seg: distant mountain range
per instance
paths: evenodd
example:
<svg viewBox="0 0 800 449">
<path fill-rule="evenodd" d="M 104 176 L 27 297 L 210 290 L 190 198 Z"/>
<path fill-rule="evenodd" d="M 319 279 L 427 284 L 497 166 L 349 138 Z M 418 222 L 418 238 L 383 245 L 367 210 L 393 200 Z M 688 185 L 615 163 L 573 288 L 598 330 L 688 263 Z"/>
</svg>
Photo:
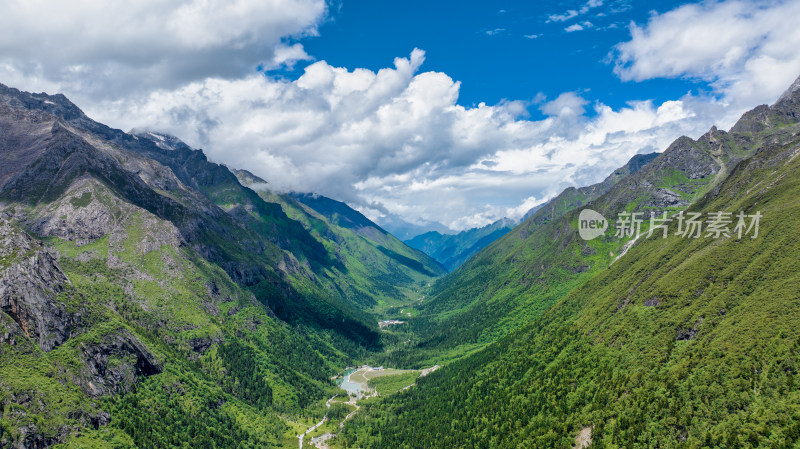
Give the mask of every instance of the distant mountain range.
<svg viewBox="0 0 800 449">
<path fill-rule="evenodd" d="M 458 267 L 480 250 L 487 246 L 510 231 L 518 222 L 511 219 L 505 218 L 483 227 L 470 229 L 454 234 L 445 234 L 435 231 L 427 232 L 404 242 L 409 246 L 418 249 L 441 263 L 449 272 Z"/>
<path fill-rule="evenodd" d="M 411 223 L 404 220 L 399 216 L 390 214 L 380 219 L 381 226 L 399 239 L 405 241 L 411 239 L 416 236 L 429 232 L 439 232 L 445 234 L 452 231 L 449 228 L 437 222 L 430 222 L 422 224 Z"/>
<path fill-rule="evenodd" d="M 483 227 L 470 229 L 454 234 L 449 234 L 433 231 L 422 234 L 404 242 L 411 247 L 418 249 L 435 259 L 450 271 L 455 270 L 475 254 L 512 230 L 520 221 L 505 218 Z M 634 173 L 657 157 L 659 153 L 637 154 L 624 166 L 616 170 L 602 182 L 588 187 L 572 188 L 567 189 L 555 198 L 543 204 L 536 206 L 526 213 L 521 221 L 525 221 L 543 209 L 544 212 L 539 213 L 537 220 L 559 215 L 566 211 L 579 207 L 606 192 L 621 179 Z"/>
</svg>

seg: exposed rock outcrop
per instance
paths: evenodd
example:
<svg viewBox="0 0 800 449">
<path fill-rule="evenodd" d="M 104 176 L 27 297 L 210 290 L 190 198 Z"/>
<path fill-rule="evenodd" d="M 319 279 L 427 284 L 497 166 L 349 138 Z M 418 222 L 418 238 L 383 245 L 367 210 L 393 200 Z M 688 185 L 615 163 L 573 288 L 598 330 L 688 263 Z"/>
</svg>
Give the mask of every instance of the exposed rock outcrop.
<svg viewBox="0 0 800 449">
<path fill-rule="evenodd" d="M 6 331 L 13 333 L 21 333 L 37 343 L 43 351 L 48 351 L 61 344 L 79 329 L 81 320 L 81 312 L 67 311 L 67 305 L 61 301 L 60 295 L 68 295 L 67 289 L 71 284 L 59 267 L 53 255 L 38 242 L 5 220 L 0 219 L 0 258 L 4 263 L 0 262 L 0 310 L 12 318 L 18 327 Z"/>
<path fill-rule="evenodd" d="M 121 328 L 104 336 L 102 341 L 93 344 L 83 343 L 80 347 L 80 356 L 85 363 L 85 367 L 78 382 L 88 395 L 95 397 L 128 392 L 140 377 L 161 373 L 163 369 L 161 364 L 145 345 L 135 336 L 125 328 Z"/>
<path fill-rule="evenodd" d="M 80 245 L 90 243 L 110 233 L 114 225 L 114 217 L 108 207 L 96 199 L 91 184 L 75 190 L 69 200 L 63 201 L 54 206 L 52 210 L 34 223 L 33 228 L 40 236 L 55 236 L 66 240 L 73 241 Z"/>
</svg>

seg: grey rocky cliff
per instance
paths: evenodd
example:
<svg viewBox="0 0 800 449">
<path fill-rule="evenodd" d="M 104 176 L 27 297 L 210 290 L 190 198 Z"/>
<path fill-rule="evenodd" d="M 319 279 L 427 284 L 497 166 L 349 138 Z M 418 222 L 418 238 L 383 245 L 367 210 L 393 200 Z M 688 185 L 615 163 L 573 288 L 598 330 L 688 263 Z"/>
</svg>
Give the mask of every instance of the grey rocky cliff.
<svg viewBox="0 0 800 449">
<path fill-rule="evenodd" d="M 91 185 L 84 185 L 83 188 L 77 188 L 68 200 L 53 204 L 47 214 L 41 214 L 32 225 L 33 230 L 40 236 L 53 236 L 70 241 L 74 241 L 80 245 L 88 244 L 110 233 L 114 228 L 115 220 L 112 212 L 109 207 L 96 199 Z"/>
<path fill-rule="evenodd" d="M 49 351 L 65 342 L 72 335 L 79 330 L 82 317 L 80 312 L 68 311 L 67 305 L 60 301 L 60 295 L 65 293 L 70 283 L 59 267 L 54 256 L 37 241 L 13 226 L 5 220 L 0 219 L 0 258 L 6 262 L 0 266 L 0 310 L 11 318 L 18 327 L 12 327 L 12 332 L 24 335 L 37 343 L 43 351 Z"/>
<path fill-rule="evenodd" d="M 114 332 L 104 335 L 101 341 L 90 343 L 81 343 L 80 348 L 80 357 L 85 363 L 85 367 L 75 381 L 82 387 L 87 394 L 93 397 L 97 397 L 128 392 L 140 377 L 161 373 L 163 369 L 161 364 L 145 345 L 135 336 L 125 328 L 120 328 Z"/>
<path fill-rule="evenodd" d="M 11 357 L 17 354 L 46 359 L 54 353 L 51 376 L 66 387 L 76 385 L 91 399 L 128 392 L 143 377 L 163 372 L 162 363 L 135 334 L 123 326 L 85 333 L 97 317 L 84 307 L 85 300 L 61 270 L 55 255 L 40 241 L 30 236 L 6 213 L 0 212 L 0 355 Z M 74 429 L 109 425 L 110 415 L 94 404 L 70 412 L 69 422 L 56 425 L 46 421 L 54 405 L 35 389 L 19 388 L 6 383 L 0 377 L 0 410 L 8 410 L 12 405 L 13 415 L 3 416 L 17 424 L 13 434 L 0 434 L 0 448 L 44 448 L 65 442 Z M 63 364 L 58 361 L 65 354 L 75 354 L 74 363 Z M 173 229 L 164 239 L 174 243 L 179 234 Z M 155 245 L 148 239 L 143 239 L 140 246 Z M 42 425 L 32 417 L 46 417 Z"/>
</svg>

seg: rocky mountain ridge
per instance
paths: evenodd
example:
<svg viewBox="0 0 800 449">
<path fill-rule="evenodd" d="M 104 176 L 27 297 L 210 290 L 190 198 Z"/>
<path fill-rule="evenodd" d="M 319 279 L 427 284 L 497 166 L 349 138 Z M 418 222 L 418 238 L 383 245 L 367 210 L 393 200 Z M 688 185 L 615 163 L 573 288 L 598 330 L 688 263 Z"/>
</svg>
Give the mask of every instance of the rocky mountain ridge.
<svg viewBox="0 0 800 449">
<path fill-rule="evenodd" d="M 247 443 L 254 447 L 277 446 L 292 432 L 284 417 L 321 412 L 314 407 L 334 389 L 329 378 L 358 355 L 381 345 L 376 316 L 367 305 L 406 295 L 442 271 L 433 260 L 387 237 L 377 244 L 339 226 L 332 235 L 359 248 L 371 246 L 370 259 L 355 265 L 352 257 L 346 257 L 317 230 L 334 226 L 321 214 L 288 216 L 302 206 L 293 199 L 271 201 L 239 182 L 235 173 L 174 138 L 155 133 L 129 134 L 92 121 L 63 95 L 30 94 L 0 85 L 0 380 L 0 409 L 15 410 L 0 417 L 0 447 L 46 447 L 74 440 L 77 447 L 105 445 L 173 447 L 189 440 L 199 447 Z M 206 425 L 215 426 L 225 432 L 208 432 Z M 398 287 L 386 291 L 395 275 Z"/>
</svg>

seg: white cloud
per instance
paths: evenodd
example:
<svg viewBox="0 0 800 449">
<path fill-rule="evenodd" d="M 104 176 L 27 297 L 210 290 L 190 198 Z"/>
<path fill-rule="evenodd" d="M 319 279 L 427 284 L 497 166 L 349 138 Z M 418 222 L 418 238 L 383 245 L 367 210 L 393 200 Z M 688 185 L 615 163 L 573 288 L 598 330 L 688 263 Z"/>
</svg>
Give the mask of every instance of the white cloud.
<svg viewBox="0 0 800 449">
<path fill-rule="evenodd" d="M 588 102 L 574 92 L 567 92 L 562 94 L 554 100 L 543 104 L 540 108 L 542 112 L 549 116 L 566 117 L 573 117 L 582 116 L 585 111 L 584 107 Z"/>
<path fill-rule="evenodd" d="M 603 0 L 589 0 L 580 10 L 581 14 L 584 14 L 588 12 L 592 9 L 603 5 Z"/>
<path fill-rule="evenodd" d="M 281 44 L 276 45 L 274 49 L 274 55 L 271 60 L 262 65 L 263 69 L 269 70 L 279 68 L 284 66 L 288 68 L 293 68 L 295 63 L 299 61 L 303 61 L 312 60 L 313 58 L 306 53 L 302 45 L 296 42 L 294 45 L 289 46 Z"/>
<path fill-rule="evenodd" d="M 457 104 L 460 85 L 444 73 L 418 71 L 425 59 L 422 50 L 415 50 L 406 58 L 396 58 L 393 67 L 376 71 L 333 67 L 323 60 L 309 65 L 297 81 L 274 79 L 255 74 L 239 80 L 207 79 L 175 89 L 96 104 L 89 113 L 120 127 L 153 128 L 180 136 L 193 146 L 204 148 L 210 158 L 237 167 L 243 167 L 268 180 L 273 188 L 317 192 L 348 201 L 375 219 L 392 214 L 413 223 L 440 222 L 454 229 L 487 224 L 504 216 L 520 217 L 532 206 L 554 195 L 568 185 L 597 182 L 637 152 L 662 149 L 680 133 L 699 134 L 712 124 L 689 119 L 694 115 L 683 100 L 656 105 L 649 102 L 634 103 L 617 111 L 597 102 L 591 119 L 586 117 L 587 100 L 569 91 L 548 102 L 537 96 L 546 119 L 536 120 L 523 119 L 526 109 L 521 102 L 506 102 L 493 106 L 465 107 Z"/>
<path fill-rule="evenodd" d="M 282 38 L 316 33 L 316 27 L 326 13 L 325 0 L 144 0 L 132 2 L 77 0 L 66 2 L 38 0 L 4 2 L 0 22 L 0 75 L 4 81 L 22 88 L 53 87 L 60 91 L 77 93 L 86 98 L 106 98 L 129 92 L 178 87 L 188 82 L 213 77 L 236 78 L 262 64 L 266 67 L 273 67 L 308 58 L 300 45 L 287 46 L 281 43 Z"/>
<path fill-rule="evenodd" d="M 579 14 L 577 10 L 569 10 L 562 14 L 554 14 L 549 16 L 549 22 L 563 22 L 575 17 Z"/>
<path fill-rule="evenodd" d="M 580 24 L 574 24 L 565 28 L 565 31 L 568 32 L 582 31 L 584 28 L 585 27 Z"/>
<path fill-rule="evenodd" d="M 523 200 L 520 205 L 507 209 L 505 216 L 508 217 L 516 217 L 514 218 L 522 217 L 529 211 L 534 207 L 544 202 L 544 200 L 531 196 Z"/>
<path fill-rule="evenodd" d="M 639 81 L 661 77 L 688 77 L 710 82 L 726 102 L 736 102 L 727 121 L 733 120 L 742 107 L 773 101 L 800 73 L 800 30 L 795 19 L 800 16 L 800 2 L 796 1 L 738 1 L 708 2 L 686 5 L 663 14 L 652 16 L 646 25 L 631 24 L 632 40 L 617 45 L 614 56 L 616 61 L 615 71 L 622 79 Z"/>
<path fill-rule="evenodd" d="M 575 10 L 571 9 L 562 14 L 553 14 L 548 17 L 548 22 L 564 22 L 581 15 L 588 13 L 592 9 L 599 7 L 603 5 L 603 0 L 590 0 L 582 6 L 579 10 Z"/>
</svg>

